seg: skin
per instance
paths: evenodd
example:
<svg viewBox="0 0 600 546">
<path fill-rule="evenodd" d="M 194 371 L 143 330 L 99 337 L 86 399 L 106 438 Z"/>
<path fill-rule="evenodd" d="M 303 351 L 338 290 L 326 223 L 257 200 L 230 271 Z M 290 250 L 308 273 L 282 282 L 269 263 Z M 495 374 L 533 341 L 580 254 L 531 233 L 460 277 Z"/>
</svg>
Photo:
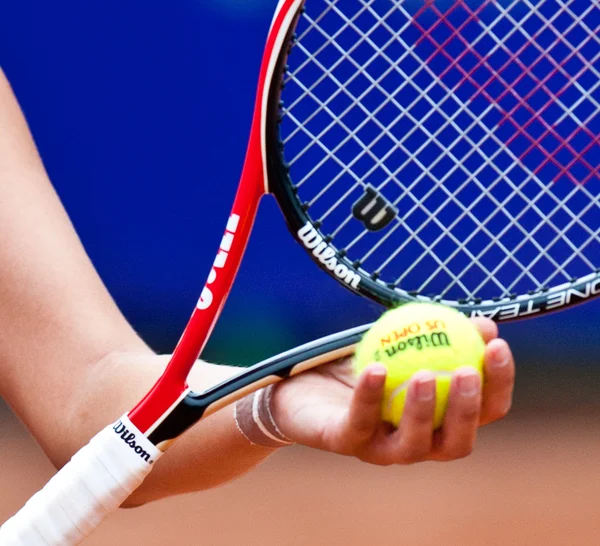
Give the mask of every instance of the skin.
<svg viewBox="0 0 600 546">
<path fill-rule="evenodd" d="M 132 407 L 149 389 L 165 368 L 170 356 L 154 354 L 123 317 L 93 267 L 48 178 L 22 114 L 6 79 L 0 70 L 0 393 L 58 469 L 98 431 Z M 278 384 L 272 398 L 272 412 L 279 429 L 294 442 L 379 465 L 408 464 L 426 460 L 447 461 L 462 458 L 472 451 L 479 427 L 505 417 L 511 405 L 515 368 L 511 352 L 492 321 L 480 318 L 475 322 L 486 342 L 485 384 L 481 386 L 478 374 L 472 368 L 462 368 L 454 374 L 448 411 L 442 430 L 431 433 L 436 386 L 431 372 L 422 371 L 411 379 L 404 418 L 397 430 L 382 422 L 378 415 L 386 369 L 374 363 L 358 379 L 353 376 L 350 359 L 329 364 Z M 168 496 L 215 487 L 248 472 L 276 450 L 250 444 L 237 429 L 229 406 L 186 432 L 158 462 L 146 481 L 125 504 L 132 507 Z M 236 373 L 238 369 L 199 362 L 188 379 L 191 387 L 200 391 Z"/>
</svg>

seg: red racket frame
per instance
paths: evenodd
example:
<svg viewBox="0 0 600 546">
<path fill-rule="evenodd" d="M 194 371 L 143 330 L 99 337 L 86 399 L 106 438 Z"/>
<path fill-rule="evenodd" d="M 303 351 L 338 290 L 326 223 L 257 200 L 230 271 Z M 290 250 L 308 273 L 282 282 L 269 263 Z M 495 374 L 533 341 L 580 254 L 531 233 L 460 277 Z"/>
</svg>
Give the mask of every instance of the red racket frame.
<svg viewBox="0 0 600 546">
<path fill-rule="evenodd" d="M 261 198 L 269 192 L 266 178 L 265 131 L 265 121 L 270 83 L 288 31 L 282 32 L 285 26 L 290 28 L 305 0 L 290 0 L 281 4 L 273 22 L 268 36 L 260 72 L 255 107 L 245 162 L 228 224 L 231 230 L 226 230 L 221 246 L 199 302 L 189 321 L 165 371 L 150 391 L 129 413 L 129 418 L 144 434 L 155 424 L 159 422 L 188 391 L 187 378 L 189 373 L 205 346 L 229 294 L 248 243 Z M 214 295 L 211 302 L 206 302 L 207 290 Z"/>
</svg>

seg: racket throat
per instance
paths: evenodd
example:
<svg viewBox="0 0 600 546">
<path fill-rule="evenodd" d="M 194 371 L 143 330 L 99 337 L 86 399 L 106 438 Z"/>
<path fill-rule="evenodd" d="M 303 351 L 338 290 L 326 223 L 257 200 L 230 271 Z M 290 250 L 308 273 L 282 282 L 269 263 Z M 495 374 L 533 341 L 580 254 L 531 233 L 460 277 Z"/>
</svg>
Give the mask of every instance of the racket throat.
<svg viewBox="0 0 600 546">
<path fill-rule="evenodd" d="M 249 239 L 261 198 L 264 194 L 261 167 L 247 160 L 237 194 L 217 254 L 195 310 L 163 374 L 149 393 L 129 414 L 130 419 L 145 435 L 156 426 L 163 418 L 188 392 L 187 378 L 191 369 L 198 359 L 210 336 L 231 289 Z"/>
</svg>

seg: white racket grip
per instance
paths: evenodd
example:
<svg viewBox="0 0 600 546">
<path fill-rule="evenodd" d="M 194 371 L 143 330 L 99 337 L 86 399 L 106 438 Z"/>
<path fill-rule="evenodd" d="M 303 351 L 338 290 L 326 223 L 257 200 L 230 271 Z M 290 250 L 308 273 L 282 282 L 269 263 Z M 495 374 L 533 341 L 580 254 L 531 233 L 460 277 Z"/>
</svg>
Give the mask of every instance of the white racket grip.
<svg viewBox="0 0 600 546">
<path fill-rule="evenodd" d="M 105 428 L 92 439 L 89 444 L 76 453 L 68 464 L 64 467 L 48 482 L 46 486 L 31 498 L 23 508 L 0 528 L 0 546 L 66 546 L 78 544 L 87 536 L 109 515 L 117 509 L 142 482 L 151 469 L 153 463 L 163 454 L 131 422 L 126 415 L 115 423 Z"/>
</svg>

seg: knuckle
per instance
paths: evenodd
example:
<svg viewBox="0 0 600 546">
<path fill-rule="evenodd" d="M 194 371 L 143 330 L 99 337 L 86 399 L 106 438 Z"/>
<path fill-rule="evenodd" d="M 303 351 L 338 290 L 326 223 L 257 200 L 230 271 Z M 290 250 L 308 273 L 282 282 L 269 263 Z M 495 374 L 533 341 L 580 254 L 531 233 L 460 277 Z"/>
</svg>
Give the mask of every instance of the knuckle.
<svg viewBox="0 0 600 546">
<path fill-rule="evenodd" d="M 470 425 L 470 424 L 478 421 L 480 413 L 480 409 L 479 406 L 468 406 L 470 407 L 463 408 L 461 412 L 459 413 L 458 418 L 459 422 L 463 425 Z"/>
<path fill-rule="evenodd" d="M 419 404 L 416 404 L 406 410 L 405 414 L 405 418 L 413 425 L 420 427 L 430 427 L 433 420 L 434 409 L 434 405 L 428 405 L 424 406 Z"/>
<path fill-rule="evenodd" d="M 357 393 L 357 399 L 360 404 L 369 407 L 380 404 L 381 399 L 381 395 L 377 392 L 373 392 L 372 390 L 368 389 L 363 389 Z"/>
<path fill-rule="evenodd" d="M 490 381 L 499 388 L 512 388 L 515 381 L 516 371 L 513 365 L 503 367 L 500 371 L 490 373 Z"/>
<path fill-rule="evenodd" d="M 512 388 L 515 381 L 515 377 L 516 375 L 515 371 L 513 367 L 509 367 L 509 369 L 502 374 L 499 379 L 499 383 L 502 387 L 507 388 Z"/>
</svg>

